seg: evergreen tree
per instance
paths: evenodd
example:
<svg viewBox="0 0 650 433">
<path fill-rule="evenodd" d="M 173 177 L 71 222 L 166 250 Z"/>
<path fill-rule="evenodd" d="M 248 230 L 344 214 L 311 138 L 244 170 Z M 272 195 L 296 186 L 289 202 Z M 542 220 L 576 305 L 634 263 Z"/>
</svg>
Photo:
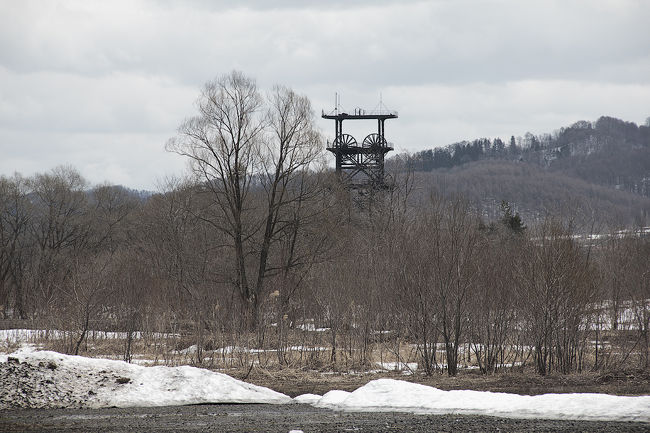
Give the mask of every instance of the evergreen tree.
<svg viewBox="0 0 650 433">
<path fill-rule="evenodd" d="M 509 153 L 513 155 L 517 154 L 518 152 L 518 150 L 515 138 L 514 136 L 511 136 L 510 143 L 508 150 Z"/>
<path fill-rule="evenodd" d="M 504 226 L 516 233 L 520 233 L 524 231 L 526 227 L 520 217 L 519 213 L 513 213 L 512 207 L 509 202 L 503 200 L 501 203 L 501 209 L 502 213 L 501 222 Z"/>
<path fill-rule="evenodd" d="M 500 138 L 496 138 L 493 143 L 493 145 L 492 149 L 495 156 L 499 156 L 504 154 L 505 148 L 505 144 Z"/>
</svg>

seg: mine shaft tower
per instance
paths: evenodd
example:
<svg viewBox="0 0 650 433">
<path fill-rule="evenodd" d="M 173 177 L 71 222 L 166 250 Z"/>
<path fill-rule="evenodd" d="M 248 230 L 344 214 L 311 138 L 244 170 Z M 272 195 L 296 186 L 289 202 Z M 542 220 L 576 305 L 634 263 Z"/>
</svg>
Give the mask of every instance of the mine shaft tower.
<svg viewBox="0 0 650 433">
<path fill-rule="evenodd" d="M 385 155 L 393 149 L 385 139 L 385 120 L 398 117 L 398 112 L 386 109 L 380 101 L 378 109 L 368 111 L 356 108 L 351 115 L 340 108 L 337 100 L 336 108 L 331 112 L 327 114 L 323 111 L 322 118 L 335 120 L 335 137 L 333 142 L 328 144 L 327 150 L 333 153 L 336 159 L 336 172 L 350 187 L 382 189 L 387 187 L 384 172 L 384 163 Z M 360 144 L 353 136 L 343 132 L 343 120 L 377 120 L 377 132 L 368 134 Z"/>
</svg>

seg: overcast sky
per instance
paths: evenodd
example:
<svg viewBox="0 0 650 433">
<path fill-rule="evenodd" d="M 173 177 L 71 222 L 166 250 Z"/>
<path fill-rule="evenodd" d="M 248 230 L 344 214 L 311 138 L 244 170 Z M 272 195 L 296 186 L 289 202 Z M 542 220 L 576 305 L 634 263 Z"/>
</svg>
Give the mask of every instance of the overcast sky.
<svg viewBox="0 0 650 433">
<path fill-rule="evenodd" d="M 193 103 L 204 82 L 235 69 L 255 78 L 263 90 L 282 83 L 309 97 L 316 112 L 333 109 L 335 92 L 340 93 L 342 107 L 374 109 L 381 93 L 385 105 L 398 111 L 400 118 L 386 123 L 387 138 L 400 151 L 413 152 L 466 139 L 544 133 L 580 120 L 595 120 L 603 114 L 642 124 L 650 114 L 650 0 L 627 0 L 361 1 L 280 1 L 138 0 L 112 1 L 0 0 L 0 176 L 17 172 L 28 175 L 49 170 L 60 164 L 72 164 L 93 184 L 106 181 L 140 189 L 154 189 L 159 179 L 185 171 L 183 157 L 164 152 L 164 144 L 185 117 L 195 114 Z M 319 118 L 318 123 L 327 138 L 333 136 L 333 123 Z M 358 127 L 351 131 L 361 141 L 367 130 Z"/>
</svg>

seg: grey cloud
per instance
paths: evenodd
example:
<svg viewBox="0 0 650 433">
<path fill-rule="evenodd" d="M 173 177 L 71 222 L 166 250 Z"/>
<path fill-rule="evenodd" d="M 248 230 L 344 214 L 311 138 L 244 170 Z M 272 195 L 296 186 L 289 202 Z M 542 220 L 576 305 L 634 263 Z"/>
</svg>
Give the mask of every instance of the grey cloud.
<svg viewBox="0 0 650 433">
<path fill-rule="evenodd" d="M 0 160 L 0 175 L 12 175 L 16 170 L 27 177 L 37 172 L 44 172 L 59 165 L 71 165 L 77 168 L 84 177 L 93 184 L 105 182 L 122 184 L 127 186 L 152 190 L 156 188 L 156 181 L 169 174 L 180 174 L 185 167 L 185 161 L 162 150 L 162 145 L 171 132 L 160 134 L 94 133 L 66 133 L 10 131 L 0 130 L 0 152 L 3 156 Z"/>
<path fill-rule="evenodd" d="M 472 3 L 456 2 L 416 2 L 405 4 L 390 2 L 362 2 L 371 9 L 338 9 L 315 10 L 303 5 L 295 9 L 264 9 L 256 2 L 244 3 L 253 7 L 250 11 L 215 7 L 197 10 L 172 2 L 176 9 L 154 8 L 139 17 L 134 11 L 104 16 L 86 11 L 82 14 L 69 10 L 51 18 L 52 22 L 44 34 L 37 31 L 28 38 L 15 38 L 17 30 L 10 25 L 1 32 L 4 47 L 3 66 L 21 72 L 52 70 L 97 76 L 113 71 L 164 74 L 187 84 L 197 85 L 215 74 L 237 68 L 256 73 L 269 70 L 280 80 L 291 83 L 312 82 L 387 85 L 397 81 L 410 84 L 477 81 L 500 82 L 535 77 L 617 80 L 615 65 L 647 63 L 650 41 L 645 35 L 650 15 L 650 4 L 628 3 L 628 12 L 616 14 L 618 7 L 582 8 L 573 3 L 491 2 Z M 644 82 L 649 79 L 644 69 L 630 69 L 627 74 L 629 81 Z M 89 20 L 86 26 L 75 24 L 78 18 Z M 36 11 L 27 11 L 37 14 L 37 21 L 48 21 Z M 16 25 L 29 28 L 27 21 Z"/>
<path fill-rule="evenodd" d="M 41 73 L 24 76 L 0 69 L 0 80 L 7 86 L 2 90 L 3 102 L 0 106 L 0 126 L 9 129 L 60 132 L 137 132 L 144 133 L 169 131 L 169 125 L 178 121 L 191 108 L 197 89 L 173 85 L 158 77 L 129 75 L 119 73 L 97 78 L 80 77 L 68 74 L 50 73 Z"/>
<path fill-rule="evenodd" d="M 188 6 L 210 11 L 218 11 L 236 9 L 269 10 L 296 9 L 305 9 L 328 10 L 336 9 L 345 10 L 390 4 L 420 3 L 424 1 L 420 0 L 277 0 L 273 1 L 265 0 L 243 0 L 234 2 L 231 0 L 158 0 L 157 4 L 168 7 L 186 7 Z"/>
<path fill-rule="evenodd" d="M 62 0 L 49 2 L 18 1 L 1 6 L 0 24 L 0 172 L 46 170 L 59 163 L 70 162 L 101 180 L 112 179 L 134 186 L 151 185 L 159 169 L 179 170 L 183 164 L 164 152 L 163 144 L 185 116 L 193 115 L 193 103 L 203 82 L 236 68 L 258 79 L 261 89 L 283 83 L 310 97 L 316 110 L 331 108 L 334 92 L 341 92 L 345 106 L 373 108 L 381 91 L 387 104 L 402 114 L 388 132 L 398 148 L 413 150 L 472 137 L 546 132 L 579 119 L 593 119 L 604 113 L 639 122 L 645 120 L 650 96 L 650 40 L 647 36 L 650 3 L 632 0 L 576 2 L 554 1 L 386 1 L 336 2 L 294 1 L 155 1 L 75 2 Z M 327 135 L 331 124 L 319 121 Z"/>
</svg>

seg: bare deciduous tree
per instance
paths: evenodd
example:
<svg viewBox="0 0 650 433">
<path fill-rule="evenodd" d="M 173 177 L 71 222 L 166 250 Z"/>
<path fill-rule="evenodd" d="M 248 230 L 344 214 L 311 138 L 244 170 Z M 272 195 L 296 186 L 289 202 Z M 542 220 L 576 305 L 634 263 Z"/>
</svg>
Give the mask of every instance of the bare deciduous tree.
<svg viewBox="0 0 650 433">
<path fill-rule="evenodd" d="M 307 199 L 310 193 L 304 188 L 305 174 L 320 152 L 320 137 L 314 125 L 314 116 L 308 99 L 282 87 L 275 87 L 267 104 L 258 92 L 255 81 L 238 72 L 233 72 L 206 84 L 197 103 L 200 114 L 185 121 L 179 129 L 179 136 L 168 141 L 167 149 L 189 158 L 194 172 L 212 201 L 209 211 L 202 218 L 230 239 L 230 249 L 235 271 L 232 281 L 242 301 L 251 326 L 257 323 L 260 300 L 269 268 L 269 252 L 288 226 L 296 223 L 287 216 L 286 210 L 298 201 Z M 264 211 L 257 211 L 261 205 Z"/>
<path fill-rule="evenodd" d="M 25 303 L 25 272 L 29 246 L 27 238 L 27 231 L 31 216 L 27 196 L 29 192 L 24 178 L 17 174 L 11 178 L 0 177 L 0 302 L 4 315 L 11 311 L 11 316 L 24 319 L 27 317 L 27 309 Z"/>
</svg>

